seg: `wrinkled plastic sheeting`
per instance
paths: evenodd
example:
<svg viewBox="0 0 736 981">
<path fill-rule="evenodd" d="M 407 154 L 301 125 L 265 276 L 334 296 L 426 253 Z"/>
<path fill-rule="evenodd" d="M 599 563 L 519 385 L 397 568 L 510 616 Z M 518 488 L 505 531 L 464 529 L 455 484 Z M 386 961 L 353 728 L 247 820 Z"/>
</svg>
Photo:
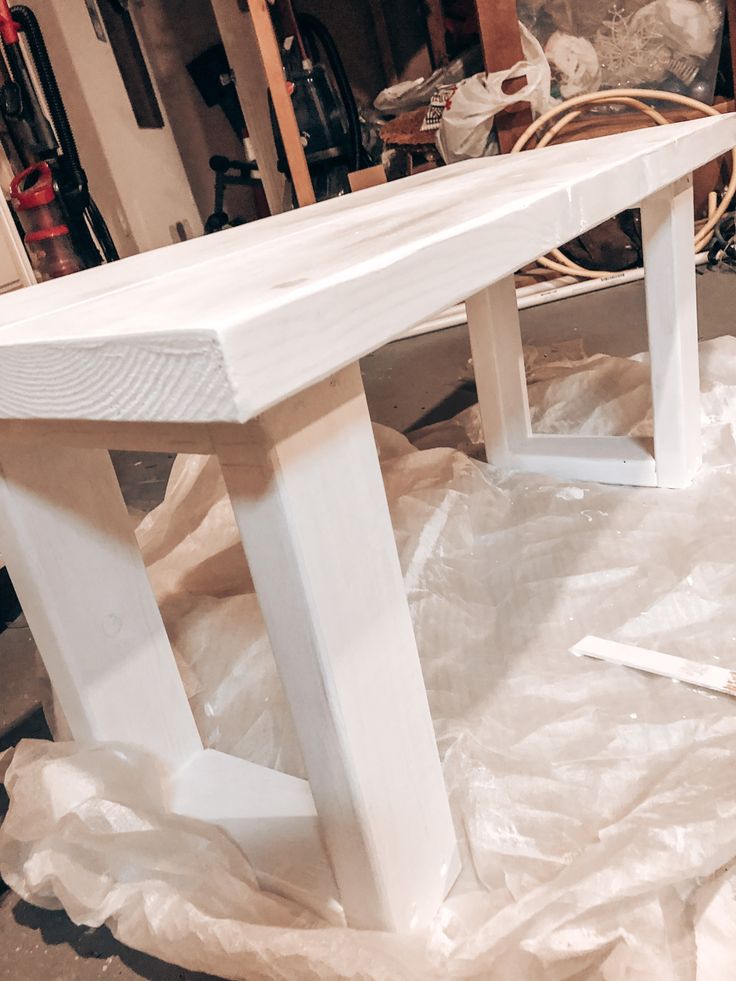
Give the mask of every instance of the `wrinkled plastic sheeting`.
<svg viewBox="0 0 736 981">
<path fill-rule="evenodd" d="M 248 862 L 221 831 L 166 814 L 155 765 L 130 748 L 22 743 L 6 775 L 12 807 L 0 834 L 0 869 L 11 887 L 33 903 L 64 907 L 78 923 L 108 923 L 123 942 L 179 964 L 231 978 L 455 978 L 719 981 L 732 975 L 736 933 L 736 765 L 736 701 L 634 671 L 570 656 L 567 647 L 589 632 L 724 666 L 736 663 L 736 443 L 736 338 L 724 338 L 701 345 L 705 465 L 690 489 L 677 491 L 609 487 L 497 470 L 446 447 L 416 450 L 401 435 L 378 428 L 377 441 L 465 870 L 426 936 L 397 936 L 328 926 L 292 903 L 259 891 Z M 226 495 L 214 460 L 180 457 L 164 504 L 140 526 L 141 543 L 201 730 L 208 744 L 301 775 L 301 761 L 255 601 Z M 597 357 L 544 366 L 529 389 L 534 423 L 538 430 L 607 434 L 649 432 L 648 370 L 644 360 Z M 480 442 L 476 408 L 456 421 L 419 434 L 422 447 L 459 436 L 471 451 Z"/>
</svg>

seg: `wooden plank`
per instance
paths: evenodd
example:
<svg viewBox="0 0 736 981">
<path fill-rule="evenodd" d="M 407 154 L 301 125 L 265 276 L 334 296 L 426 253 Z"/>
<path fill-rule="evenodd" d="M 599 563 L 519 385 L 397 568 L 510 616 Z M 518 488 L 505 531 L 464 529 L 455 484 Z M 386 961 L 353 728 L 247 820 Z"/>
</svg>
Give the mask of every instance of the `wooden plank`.
<svg viewBox="0 0 736 981">
<path fill-rule="evenodd" d="M 640 112 L 625 110 L 620 112 L 584 114 L 564 128 L 555 139 L 555 143 L 587 140 L 650 128 L 653 124 L 647 116 Z M 708 197 L 712 190 L 722 188 L 730 170 L 730 161 L 727 159 L 715 160 L 696 170 L 694 174 L 694 189 L 696 212 L 697 216 L 704 216 L 707 212 Z M 658 109 L 669 123 L 673 123 L 702 118 L 702 114 L 696 110 L 680 106 Z M 723 114 L 733 113 L 736 108 L 736 103 L 733 99 L 727 100 L 720 99 L 713 107 Z"/>
<path fill-rule="evenodd" d="M 396 84 L 399 79 L 393 55 L 390 33 L 388 27 L 382 0 L 369 0 L 369 4 L 378 48 L 385 75 L 386 85 L 391 86 Z"/>
<path fill-rule="evenodd" d="M 1 446 L 0 451 L 0 547 L 25 614 L 75 740 L 118 741 L 140 745 L 174 768 L 186 763 L 202 746 L 108 454 L 103 451 L 43 447 Z"/>
<path fill-rule="evenodd" d="M 736 695 L 736 671 L 723 667 L 701 663 L 656 651 L 646 649 L 593 636 L 586 636 L 569 650 L 576 656 L 586 656 L 619 665 L 658 675 L 697 687 L 730 695 Z"/>
<path fill-rule="evenodd" d="M 441 0 L 424 0 L 424 4 L 431 62 L 433 69 L 446 65 L 448 61 L 444 12 Z"/>
<path fill-rule="evenodd" d="M 531 434 L 525 370 L 514 277 L 510 275 L 468 299 L 466 307 L 471 348 L 485 443 L 487 461 L 499 467 L 510 466 L 511 455 Z"/>
<path fill-rule="evenodd" d="M 59 446 L 94 449 L 210 454 L 215 452 L 210 430 L 206 425 L 175 424 L 122 423 L 48 420 L 0 420 L 0 443 L 25 444 L 32 442 L 40 446 Z"/>
<path fill-rule="evenodd" d="M 271 214 L 279 214 L 291 208 L 285 177 L 279 170 L 268 97 L 268 84 L 251 16 L 242 7 L 238 0 L 210 0 L 229 64 L 235 75 L 236 88 Z"/>
<path fill-rule="evenodd" d="M 297 201 L 300 206 L 314 204 L 316 200 L 291 97 L 287 88 L 279 47 L 268 7 L 267 0 L 249 0 L 249 8 L 261 57 L 273 103 L 274 111 L 279 128 Z"/>
<path fill-rule="evenodd" d="M 726 21 L 725 28 L 727 32 L 729 46 L 732 76 L 732 85 L 736 86 L 736 0 L 726 0 Z"/>
<path fill-rule="evenodd" d="M 85 419 L 93 421 L 191 423 L 244 422 L 283 399 L 363 356 L 422 320 L 521 268 L 530 260 L 643 199 L 736 144 L 736 119 L 720 116 L 588 142 L 583 157 L 572 143 L 527 154 L 475 160 L 349 195 L 294 212 L 105 266 L 0 298 L 0 418 Z"/>
<path fill-rule="evenodd" d="M 529 412 L 525 371 L 514 276 L 509 276 L 469 299 L 466 306 L 472 354 L 484 436 L 487 461 L 501 468 L 519 469 L 572 479 L 621 484 L 655 486 L 657 481 L 651 441 L 614 437 L 589 437 L 539 434 L 532 434 Z"/>
<path fill-rule="evenodd" d="M 170 785 L 170 808 L 175 813 L 214 824 L 227 832 L 242 849 L 253 867 L 262 888 L 295 901 L 312 910 L 334 925 L 345 925 L 345 919 L 335 881 L 320 836 L 320 827 L 312 795 L 307 781 L 213 750 L 205 750 L 196 755 L 173 776 Z"/>
<path fill-rule="evenodd" d="M 658 485 L 669 487 L 684 487 L 690 482 L 701 461 L 700 397 L 695 274 L 692 258 L 693 197 L 691 177 L 686 177 L 643 201 L 641 211 L 648 331 L 651 368 L 655 454 Z"/>
<path fill-rule="evenodd" d="M 348 178 L 350 188 L 353 193 L 365 189 L 387 183 L 387 179 L 384 167 L 380 164 L 373 167 L 367 168 L 349 173 Z"/>
<path fill-rule="evenodd" d="M 524 59 L 515 0 L 475 0 L 485 67 L 487 72 L 505 71 Z M 525 101 L 511 106 L 496 114 L 495 127 L 501 153 L 507 153 L 532 120 L 531 108 Z M 504 90 L 510 94 L 520 91 L 526 83 L 526 77 L 508 81 Z"/>
<path fill-rule="evenodd" d="M 282 404 L 245 428 L 241 440 L 218 442 L 218 452 L 277 663 L 294 720 L 343 906 L 351 926 L 400 931 L 427 926 L 457 872 L 455 838 L 363 389 L 358 367 L 354 366 Z"/>
<path fill-rule="evenodd" d="M 589 436 L 572 436 L 553 434 L 535 434 L 521 444 L 509 455 L 508 468 L 541 473 L 567 480 L 576 480 L 636 486 L 658 486 L 652 440 L 644 438 Z"/>
</svg>

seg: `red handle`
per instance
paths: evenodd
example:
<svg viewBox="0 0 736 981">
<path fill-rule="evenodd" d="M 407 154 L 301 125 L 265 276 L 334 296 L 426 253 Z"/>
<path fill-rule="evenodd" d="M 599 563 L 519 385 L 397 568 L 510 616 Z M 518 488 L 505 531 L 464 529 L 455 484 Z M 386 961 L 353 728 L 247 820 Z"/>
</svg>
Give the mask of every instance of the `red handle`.
<svg viewBox="0 0 736 981">
<path fill-rule="evenodd" d="M 19 37 L 18 33 L 20 26 L 13 20 L 9 5 L 8 0 L 0 0 L 0 34 L 3 40 L 7 44 L 14 44 L 18 43 Z"/>
</svg>

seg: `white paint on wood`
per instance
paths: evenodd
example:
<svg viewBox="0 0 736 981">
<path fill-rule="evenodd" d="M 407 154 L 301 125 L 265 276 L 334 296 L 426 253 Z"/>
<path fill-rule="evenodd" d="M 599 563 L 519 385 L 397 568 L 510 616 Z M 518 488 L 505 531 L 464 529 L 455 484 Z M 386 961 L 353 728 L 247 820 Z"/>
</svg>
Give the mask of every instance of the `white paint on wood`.
<svg viewBox="0 0 736 981">
<path fill-rule="evenodd" d="M 471 294 L 473 346 L 489 443 L 506 464 L 540 467 L 562 476 L 632 483 L 675 483 L 691 472 L 697 444 L 692 371 L 688 358 L 696 339 L 690 282 L 676 289 L 684 310 L 649 289 L 657 461 L 644 441 L 530 435 L 512 272 L 530 259 L 641 199 L 657 195 L 645 208 L 648 270 L 657 284 L 671 285 L 687 265 L 689 189 L 661 190 L 736 142 L 735 117 L 720 117 L 496 160 L 475 161 L 95 270 L 0 299 L 0 439 L 0 545 L 75 738 L 142 744 L 174 768 L 173 794 L 180 811 L 219 823 L 254 851 L 265 879 L 284 891 L 313 889 L 335 908 L 305 785 L 203 752 L 109 459 L 103 450 L 57 448 L 53 435 L 84 447 L 150 430 L 150 445 L 175 437 L 220 459 L 306 764 L 324 843 L 350 925 L 399 931 L 427 926 L 458 871 L 455 837 L 356 357 L 455 301 Z M 293 818 L 295 848 L 308 858 L 295 879 L 289 853 L 284 867 L 272 862 Z M 208 787 L 208 798 L 196 799 L 198 783 Z"/>
<path fill-rule="evenodd" d="M 212 823 L 225 830 L 242 849 L 253 867 L 262 888 L 303 904 L 333 924 L 344 925 L 345 919 L 335 881 L 321 841 L 318 817 L 307 781 L 213 750 L 205 750 L 194 757 L 173 776 L 170 786 L 169 800 L 172 812 Z"/>
<path fill-rule="evenodd" d="M 428 316 L 506 276 L 540 254 L 656 192 L 736 143 L 736 117 L 722 116 L 550 148 L 525 154 L 470 161 L 330 201 L 36 287 L 21 298 L 12 293 L 0 298 L 0 417 L 78 418 L 82 405 L 84 418 L 129 421 L 143 418 L 162 422 L 244 421 L 376 348 Z M 181 392 L 199 385 L 200 371 L 226 372 L 230 385 L 215 408 L 200 400 L 182 400 Z M 47 384 L 60 359 L 72 358 L 84 382 L 72 389 Z M 131 384 L 144 351 L 156 359 L 164 383 Z M 189 359 L 192 335 L 212 337 L 210 369 Z"/>
<path fill-rule="evenodd" d="M 219 456 L 278 666 L 295 723 L 343 906 L 351 926 L 403 931 L 427 925 L 457 873 L 455 837 L 361 379 L 356 365 L 313 387 L 247 425 L 237 441 L 229 434 L 217 443 Z"/>
<path fill-rule="evenodd" d="M 642 201 L 641 210 L 645 273 L 645 284 L 653 402 L 654 441 L 658 485 L 677 488 L 689 484 L 701 461 L 700 389 L 699 385 L 696 289 L 690 237 L 693 225 L 693 202 L 692 179 L 689 175 Z"/>
<path fill-rule="evenodd" d="M 532 436 L 507 456 L 505 466 L 509 468 L 541 473 L 565 479 L 640 486 L 658 486 L 652 440 L 644 438 L 620 437 L 594 437 L 539 434 Z"/>
<path fill-rule="evenodd" d="M 138 744 L 157 755 L 165 764 L 180 766 L 202 747 L 108 453 L 29 445 L 0 445 L 0 550 L 75 740 L 116 741 Z"/>
<path fill-rule="evenodd" d="M 88 340 L 78 345 L 49 344 L 16 346 L 3 350 L 0 342 L 0 376 L 14 379 L 12 392 L 5 393 L 15 406 L 4 418 L 58 418 L 55 406 L 66 403 L 69 421 L 98 419 L 127 422 L 147 422 L 155 418 L 163 399 L 179 406 L 180 419 L 196 417 L 199 422 L 215 421 L 232 412 L 231 381 L 220 354 L 216 336 L 208 331 L 188 332 L 174 343 L 165 335 L 148 338 L 149 343 L 140 344 L 135 337 L 121 337 L 107 340 L 104 345 Z M 129 408 L 122 414 L 120 385 L 124 385 Z M 118 383 L 113 387 L 109 384 L 109 371 L 114 372 Z M 100 365 L 96 356 L 104 346 L 104 364 Z M 44 288 L 40 283 L 34 290 Z"/>
<path fill-rule="evenodd" d="M 532 434 L 530 421 L 526 379 L 514 277 L 508 276 L 467 300 L 468 326 L 482 422 L 487 461 L 501 468 L 527 470 L 567 479 L 622 484 L 656 486 L 657 478 L 651 440 L 617 437 L 586 437 L 549 434 Z"/>
<path fill-rule="evenodd" d="M 500 467 L 524 469 L 572 479 L 651 486 L 684 487 L 690 482 L 701 461 L 701 440 L 695 271 L 690 240 L 693 221 L 692 177 L 688 175 L 652 195 L 641 203 L 654 427 L 653 449 L 648 441 L 625 438 L 601 438 L 535 434 L 531 432 L 521 336 L 513 275 L 497 282 L 467 300 L 468 324 L 488 461 Z"/>
<path fill-rule="evenodd" d="M 634 668 L 695 686 L 731 695 L 736 695 L 736 671 L 713 665 L 709 665 L 667 654 L 593 636 L 587 636 L 570 648 L 570 652 L 577 656 L 586 656 L 606 661 L 613 664 Z"/>
<path fill-rule="evenodd" d="M 466 306 L 470 341 L 488 462 L 501 467 L 512 466 L 512 455 L 531 434 L 525 370 L 514 278 L 511 274 L 468 299 Z"/>
</svg>

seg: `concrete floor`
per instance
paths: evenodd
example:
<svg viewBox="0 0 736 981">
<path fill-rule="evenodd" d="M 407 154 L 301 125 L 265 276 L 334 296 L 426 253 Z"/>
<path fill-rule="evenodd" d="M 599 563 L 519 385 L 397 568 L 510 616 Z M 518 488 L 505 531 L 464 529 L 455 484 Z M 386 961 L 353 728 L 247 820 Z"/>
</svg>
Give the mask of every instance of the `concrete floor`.
<svg viewBox="0 0 736 981">
<path fill-rule="evenodd" d="M 63 912 L 50 913 L 31 907 L 3 888 L 0 881 L 0 981 L 92 981 L 99 978 L 108 981 L 218 981 L 210 976 L 189 972 L 137 953 L 116 942 L 105 928 L 92 930 L 74 925 Z M 364 359 L 362 366 L 369 405 L 375 421 L 406 431 L 455 414 L 475 401 L 467 329 L 463 326 L 391 344 Z M 582 337 L 587 354 L 600 353 L 628 356 L 646 348 L 646 335 L 642 283 L 636 283 L 523 311 L 522 326 L 525 343 L 541 345 Z M 39 706 L 39 685 L 30 635 L 21 618 L 0 636 L 0 751 L 23 736 L 44 737 L 44 725 Z M 144 512 L 161 500 L 173 458 L 169 455 L 115 454 L 115 464 L 128 505 Z M 725 271 L 700 275 L 698 285 L 701 340 L 736 332 L 736 275 Z"/>
</svg>

